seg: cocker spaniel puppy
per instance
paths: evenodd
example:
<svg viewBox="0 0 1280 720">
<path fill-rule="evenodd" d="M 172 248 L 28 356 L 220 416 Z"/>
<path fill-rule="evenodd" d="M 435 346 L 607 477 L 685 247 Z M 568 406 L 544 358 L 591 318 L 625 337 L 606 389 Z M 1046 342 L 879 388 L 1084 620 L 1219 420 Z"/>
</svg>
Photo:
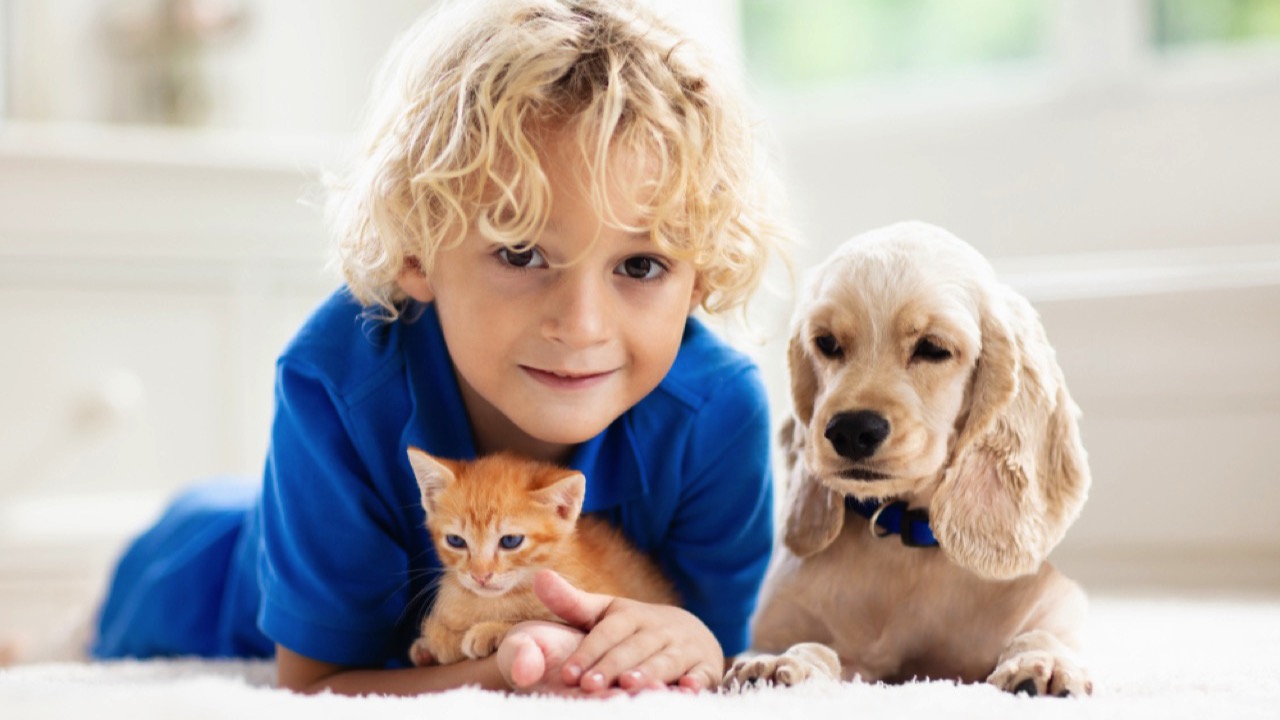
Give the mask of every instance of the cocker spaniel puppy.
<svg viewBox="0 0 1280 720">
<path fill-rule="evenodd" d="M 1093 684 L 1076 654 L 1087 601 L 1081 589 L 1045 561 L 1084 503 L 1091 480 L 1075 422 L 1078 414 L 1035 311 L 1023 297 L 998 282 L 990 265 L 971 247 L 938 227 L 904 222 L 847 241 L 813 276 L 793 322 L 788 356 L 794 411 L 781 436 L 789 469 L 784 532 L 753 623 L 753 650 L 762 654 L 743 656 L 725 674 L 729 687 L 762 681 L 791 685 L 814 675 L 891 682 L 928 678 L 990 683 L 1007 691 L 1043 695 L 1088 695 Z"/>
</svg>

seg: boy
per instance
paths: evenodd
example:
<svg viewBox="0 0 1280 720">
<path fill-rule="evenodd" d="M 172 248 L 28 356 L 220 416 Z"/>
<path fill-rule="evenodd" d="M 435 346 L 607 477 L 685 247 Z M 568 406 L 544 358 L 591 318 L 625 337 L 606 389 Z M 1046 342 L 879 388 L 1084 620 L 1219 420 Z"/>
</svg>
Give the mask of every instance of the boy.
<svg viewBox="0 0 1280 720">
<path fill-rule="evenodd" d="M 418 24 L 393 48 L 372 107 L 363 152 L 337 190 L 331 212 L 346 286 L 317 310 L 279 360 L 276 414 L 261 496 L 215 483 L 189 492 L 124 555 L 103 609 L 95 655 L 276 655 L 280 686 L 307 692 L 412 694 L 476 683 L 488 688 L 593 693 L 674 685 L 698 690 L 718 683 L 725 655 L 741 651 L 772 541 L 768 414 L 757 370 L 689 316 L 697 306 L 720 312 L 743 305 L 781 233 L 760 206 L 749 133 L 735 105 L 683 40 L 638 5 L 586 0 L 459 3 Z M 512 630 L 493 657 L 446 666 L 406 667 L 407 649 L 430 602 L 432 573 L 438 571 L 405 449 L 412 444 L 438 456 L 464 458 L 505 450 L 576 467 L 589 479 L 584 511 L 602 513 L 656 560 L 682 593 L 683 609 L 582 594 L 551 573 L 537 578 L 539 597 L 570 624 L 526 623 Z"/>
</svg>

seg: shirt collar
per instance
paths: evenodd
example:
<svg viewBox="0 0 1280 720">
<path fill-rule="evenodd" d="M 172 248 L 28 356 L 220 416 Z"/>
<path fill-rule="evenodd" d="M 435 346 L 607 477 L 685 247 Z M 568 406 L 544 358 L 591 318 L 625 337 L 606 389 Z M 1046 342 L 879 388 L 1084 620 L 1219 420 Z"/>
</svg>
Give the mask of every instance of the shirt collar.
<svg viewBox="0 0 1280 720">
<path fill-rule="evenodd" d="M 407 381 L 412 407 L 402 438 L 402 456 L 410 444 L 443 458 L 468 460 L 475 458 L 476 452 L 468 419 L 434 305 L 410 304 L 399 322 Z M 632 423 L 632 409 L 597 435 L 580 444 L 573 452 L 568 466 L 582 472 L 587 479 L 583 511 L 592 512 L 612 508 L 647 494 L 649 488 Z"/>
</svg>

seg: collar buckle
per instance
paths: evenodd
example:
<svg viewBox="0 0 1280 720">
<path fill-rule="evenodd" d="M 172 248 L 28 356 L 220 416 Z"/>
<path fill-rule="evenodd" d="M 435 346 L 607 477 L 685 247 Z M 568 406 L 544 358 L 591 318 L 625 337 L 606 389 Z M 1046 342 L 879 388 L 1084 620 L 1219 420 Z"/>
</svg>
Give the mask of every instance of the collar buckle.
<svg viewBox="0 0 1280 720">
<path fill-rule="evenodd" d="M 904 500 L 860 501 L 850 495 L 845 497 L 845 507 L 868 519 L 870 533 L 877 538 L 883 538 L 895 534 L 899 535 L 902 543 L 905 547 L 924 548 L 938 547 L 938 542 L 932 532 L 927 508 L 910 508 Z"/>
</svg>

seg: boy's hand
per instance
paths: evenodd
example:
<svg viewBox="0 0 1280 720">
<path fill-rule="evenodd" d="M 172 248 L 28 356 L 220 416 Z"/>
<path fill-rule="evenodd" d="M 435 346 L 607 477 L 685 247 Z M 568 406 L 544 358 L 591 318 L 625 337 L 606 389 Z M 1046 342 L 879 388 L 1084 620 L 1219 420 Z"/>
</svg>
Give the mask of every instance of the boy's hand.
<svg viewBox="0 0 1280 720">
<path fill-rule="evenodd" d="M 497 649 L 496 658 L 499 669 L 508 685 L 517 692 L 537 692 L 561 695 L 568 694 L 583 694 L 583 689 L 564 683 L 560 670 L 565 660 L 580 644 L 585 636 L 583 632 L 563 624 L 538 621 L 530 621 L 516 624 L 507 634 Z"/>
<path fill-rule="evenodd" d="M 584 633 L 567 625 L 531 620 L 512 627 L 498 647 L 498 670 L 516 692 L 543 692 L 556 693 L 564 687 L 556 670 L 585 637 Z"/>
<path fill-rule="evenodd" d="M 644 603 L 632 600 L 582 592 L 551 570 L 542 570 L 535 576 L 534 589 L 538 597 L 550 610 L 570 624 L 588 632 L 579 645 L 569 653 L 560 670 L 561 678 L 566 685 L 576 685 L 586 692 L 598 692 L 616 684 L 628 691 L 665 688 L 672 684 L 694 691 L 717 687 L 723 672 L 723 657 L 721 647 L 709 629 L 694 615 L 678 607 Z"/>
</svg>

